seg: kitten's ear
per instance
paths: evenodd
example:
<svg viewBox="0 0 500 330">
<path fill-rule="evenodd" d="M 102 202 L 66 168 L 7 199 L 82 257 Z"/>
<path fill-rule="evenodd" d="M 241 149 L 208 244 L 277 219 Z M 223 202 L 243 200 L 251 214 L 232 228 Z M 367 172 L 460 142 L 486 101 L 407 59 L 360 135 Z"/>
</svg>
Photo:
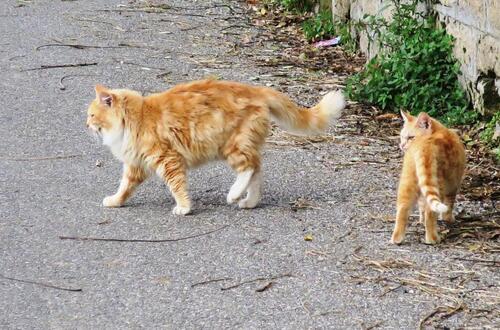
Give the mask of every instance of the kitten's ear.
<svg viewBox="0 0 500 330">
<path fill-rule="evenodd" d="M 101 85 L 96 85 L 95 88 L 96 94 L 96 98 L 99 100 L 100 104 L 105 105 L 109 107 L 111 107 L 116 99 L 115 95 L 110 92 L 107 88 Z"/>
<path fill-rule="evenodd" d="M 408 112 L 403 111 L 405 110 L 401 110 L 400 112 L 403 119 L 406 124 L 407 122 L 411 121 L 412 117 L 410 113 Z"/>
<path fill-rule="evenodd" d="M 423 112 L 422 112 L 418 115 L 417 122 L 417 126 L 423 129 L 429 130 L 431 128 L 431 124 L 432 124 L 431 118 L 427 113 Z"/>
</svg>

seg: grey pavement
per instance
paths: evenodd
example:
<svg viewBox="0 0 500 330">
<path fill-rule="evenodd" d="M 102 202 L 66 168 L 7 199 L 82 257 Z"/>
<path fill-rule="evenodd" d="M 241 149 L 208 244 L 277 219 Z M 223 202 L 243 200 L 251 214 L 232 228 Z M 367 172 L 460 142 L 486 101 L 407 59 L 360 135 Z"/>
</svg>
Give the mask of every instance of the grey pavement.
<svg viewBox="0 0 500 330">
<path fill-rule="evenodd" d="M 85 131 L 86 106 L 94 96 L 93 87 L 97 82 L 115 88 L 127 87 L 146 93 L 167 89 L 177 83 L 213 75 L 227 79 L 270 85 L 288 92 L 296 101 L 311 105 L 320 98 L 319 91 L 297 86 L 280 86 L 288 78 L 272 76 L 273 69 L 260 67 L 248 52 L 265 55 L 277 50 L 265 42 L 241 49 L 242 39 L 258 37 L 260 30 L 249 26 L 242 1 L 82 1 L 0 1 L 0 184 L 0 329 L 9 329 L 270 328 L 412 329 L 435 307 L 449 304 L 451 300 L 376 278 L 385 272 L 367 268 L 358 258 L 385 260 L 401 258 L 430 273 L 443 267 L 462 276 L 452 258 L 468 254 L 466 250 L 422 245 L 423 229 L 413 223 L 404 246 L 389 245 L 392 223 L 379 219 L 393 216 L 399 163 L 397 143 L 348 134 L 352 121 L 342 119 L 323 143 L 299 143 L 278 131 L 264 150 L 264 183 L 262 205 L 254 210 L 241 210 L 225 204 L 225 197 L 234 177 L 227 165 L 214 163 L 190 172 L 190 185 L 194 214 L 182 218 L 171 214 L 173 200 L 164 184 L 155 178 L 144 184 L 122 209 L 103 209 L 102 198 L 114 192 L 119 183 L 121 164 Z M 497 321 L 459 312 L 441 320 L 449 327 L 469 326 L 487 327 Z M 115 242 L 63 240 L 59 236 L 72 236 L 129 239 L 173 239 L 213 232 L 189 239 L 165 242 Z M 482 275 L 473 285 L 478 288 L 498 288 L 498 274 L 493 267 L 469 266 Z M 337 166 L 357 159 L 361 155 L 375 155 L 382 149 L 394 156 L 386 166 L 376 162 Z M 291 76 L 304 73 L 293 67 L 287 69 Z M 88 66 L 47 68 L 67 64 Z M 77 44 L 87 46 L 76 48 L 60 44 Z M 150 6 L 167 2 L 171 7 Z"/>
</svg>

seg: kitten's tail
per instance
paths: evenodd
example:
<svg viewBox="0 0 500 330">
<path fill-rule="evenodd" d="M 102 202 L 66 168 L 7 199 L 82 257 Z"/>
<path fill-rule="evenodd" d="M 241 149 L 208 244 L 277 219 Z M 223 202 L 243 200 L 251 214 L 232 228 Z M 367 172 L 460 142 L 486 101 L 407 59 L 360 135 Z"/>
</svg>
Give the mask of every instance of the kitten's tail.
<svg viewBox="0 0 500 330">
<path fill-rule="evenodd" d="M 267 88 L 265 92 L 266 97 L 265 102 L 269 109 L 272 117 L 277 122 L 285 129 L 293 133 L 300 134 L 318 134 L 325 130 L 328 126 L 331 120 L 339 118 L 346 104 L 344 96 L 341 91 L 334 91 L 327 93 L 318 104 L 311 108 L 302 108 L 298 106 L 284 94 Z"/>
<path fill-rule="evenodd" d="M 437 180 L 437 164 L 434 151 L 431 153 L 416 153 L 416 172 L 418 181 L 418 185 L 426 201 L 432 210 L 433 212 L 444 213 L 448 211 L 448 206 L 442 203 L 439 197 L 439 188 Z"/>
</svg>

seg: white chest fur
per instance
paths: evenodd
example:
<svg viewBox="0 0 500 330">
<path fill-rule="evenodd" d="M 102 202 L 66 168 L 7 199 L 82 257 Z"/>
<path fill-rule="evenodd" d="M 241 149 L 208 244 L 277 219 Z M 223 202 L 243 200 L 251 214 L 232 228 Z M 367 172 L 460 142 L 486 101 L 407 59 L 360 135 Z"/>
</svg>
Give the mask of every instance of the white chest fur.
<svg viewBox="0 0 500 330">
<path fill-rule="evenodd" d="M 109 147 L 114 156 L 121 161 L 124 162 L 125 160 L 126 151 L 128 143 L 128 134 L 122 129 L 116 129 L 103 133 L 103 144 Z"/>
</svg>

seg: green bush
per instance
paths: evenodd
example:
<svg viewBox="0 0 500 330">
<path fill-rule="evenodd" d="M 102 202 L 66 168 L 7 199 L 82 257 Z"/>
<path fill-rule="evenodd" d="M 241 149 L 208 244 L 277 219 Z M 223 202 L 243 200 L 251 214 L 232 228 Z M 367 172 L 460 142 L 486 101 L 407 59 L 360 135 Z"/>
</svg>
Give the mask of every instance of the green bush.
<svg viewBox="0 0 500 330">
<path fill-rule="evenodd" d="M 282 6 L 284 8 L 289 11 L 302 13 L 310 11 L 313 9 L 313 1 L 309 0 L 273 0 Z"/>
<path fill-rule="evenodd" d="M 435 17 L 429 16 L 424 16 L 416 12 L 417 0 L 407 4 L 401 4 L 396 0 L 392 0 L 396 7 L 393 16 L 393 20 L 389 22 L 382 18 L 371 16 L 365 16 L 364 27 L 368 28 L 376 34 L 378 44 L 382 50 L 377 56 L 370 60 L 363 71 L 353 76 L 348 80 L 346 90 L 348 96 L 352 99 L 378 105 L 384 109 L 395 111 L 402 109 L 408 110 L 415 114 L 424 111 L 448 124 L 464 124 L 471 123 L 477 119 L 477 113 L 469 110 L 469 104 L 463 91 L 458 81 L 459 64 L 452 55 L 453 45 L 453 38 L 443 29 L 436 27 Z"/>
<path fill-rule="evenodd" d="M 496 134 L 497 125 L 500 125 L 500 112 L 497 112 L 487 124 L 485 128 L 481 134 L 481 139 L 488 145 L 492 148 L 495 155 L 498 161 L 500 161 L 500 137 Z"/>
<path fill-rule="evenodd" d="M 340 42 L 348 53 L 355 53 L 357 48 L 356 42 L 351 36 L 349 23 L 333 22 L 332 11 L 326 11 L 320 13 L 314 17 L 310 18 L 303 23 L 302 28 L 305 37 L 309 42 L 327 39 L 338 36 L 341 36 Z"/>
<path fill-rule="evenodd" d="M 302 24 L 302 28 L 305 38 L 309 41 L 314 41 L 326 39 L 335 36 L 335 27 L 333 23 L 332 15 L 331 11 L 325 11 L 327 12 L 322 12 L 315 16 L 307 20 Z"/>
</svg>

